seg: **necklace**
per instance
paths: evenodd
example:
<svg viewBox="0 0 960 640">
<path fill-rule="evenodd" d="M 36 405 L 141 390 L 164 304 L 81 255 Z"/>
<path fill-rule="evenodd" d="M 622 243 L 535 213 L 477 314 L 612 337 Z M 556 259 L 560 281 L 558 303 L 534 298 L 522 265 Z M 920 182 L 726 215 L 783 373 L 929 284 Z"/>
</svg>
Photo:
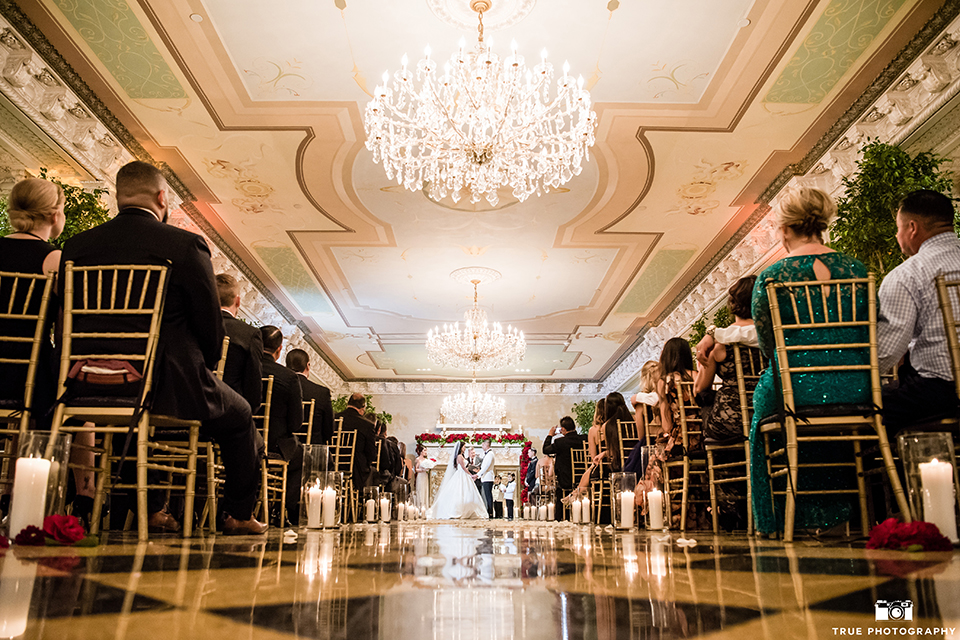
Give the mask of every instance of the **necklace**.
<svg viewBox="0 0 960 640">
<path fill-rule="evenodd" d="M 37 235 L 31 232 L 27 231 L 28 232 L 19 232 L 25 234 L 23 235 L 28 235 L 33 237 L 44 242 L 47 242 L 48 240 Z"/>
</svg>

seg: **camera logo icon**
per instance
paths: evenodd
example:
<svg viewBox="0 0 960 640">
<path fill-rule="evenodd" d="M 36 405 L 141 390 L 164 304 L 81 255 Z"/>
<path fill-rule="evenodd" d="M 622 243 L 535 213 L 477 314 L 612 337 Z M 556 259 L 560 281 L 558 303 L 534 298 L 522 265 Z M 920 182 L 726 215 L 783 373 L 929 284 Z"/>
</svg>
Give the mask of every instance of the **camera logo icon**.
<svg viewBox="0 0 960 640">
<path fill-rule="evenodd" d="M 913 620 L 913 609 L 914 605 L 912 600 L 897 600 L 891 601 L 881 600 L 877 600 L 875 604 L 875 618 L 877 621 L 886 620 Z"/>
</svg>

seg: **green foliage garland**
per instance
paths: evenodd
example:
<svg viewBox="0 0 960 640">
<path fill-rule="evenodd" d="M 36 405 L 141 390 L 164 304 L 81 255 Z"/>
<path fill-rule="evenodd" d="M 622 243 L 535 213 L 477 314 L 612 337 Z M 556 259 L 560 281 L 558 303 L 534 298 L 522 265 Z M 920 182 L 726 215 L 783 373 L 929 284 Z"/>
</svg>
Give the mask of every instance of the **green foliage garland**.
<svg viewBox="0 0 960 640">
<path fill-rule="evenodd" d="M 372 417 L 387 424 L 392 423 L 392 414 L 385 412 L 377 412 L 372 400 L 372 395 L 365 394 L 365 416 Z M 340 413 L 346 409 L 349 396 L 342 394 L 332 400 L 332 406 L 334 414 Z"/>
<path fill-rule="evenodd" d="M 898 147 L 872 139 L 863 149 L 856 174 L 843 180 L 845 195 L 837 201 L 838 216 L 831 230 L 831 247 L 863 262 L 868 269 L 876 274 L 878 282 L 905 259 L 896 241 L 896 211 L 900 199 L 916 189 L 930 189 L 950 196 L 952 183 L 950 173 L 940 168 L 946 159 L 930 152 L 922 152 L 913 157 Z"/>
</svg>

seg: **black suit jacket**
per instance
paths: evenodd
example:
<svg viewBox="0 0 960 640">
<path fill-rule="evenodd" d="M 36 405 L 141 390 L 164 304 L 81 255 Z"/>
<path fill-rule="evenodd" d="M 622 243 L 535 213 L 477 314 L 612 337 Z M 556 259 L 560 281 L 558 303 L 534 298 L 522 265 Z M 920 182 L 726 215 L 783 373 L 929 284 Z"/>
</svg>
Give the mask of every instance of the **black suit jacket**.
<svg viewBox="0 0 960 640">
<path fill-rule="evenodd" d="M 219 388 L 213 372 L 221 355 L 224 330 L 209 249 L 204 239 L 198 235 L 160 222 L 150 211 L 128 207 L 111 220 L 71 238 L 64 246 L 60 268 L 63 275 L 67 260 L 79 266 L 122 264 L 168 265 L 168 285 L 154 370 L 152 410 L 183 419 L 206 420 L 223 414 L 225 386 Z M 100 316 L 92 324 L 77 316 L 74 331 L 108 331 L 120 327 L 131 328 L 130 321 L 112 320 Z M 103 341 L 77 341 L 78 353 L 91 353 L 111 343 Z M 61 276 L 59 288 L 62 295 L 63 280 Z M 131 325 L 140 328 L 146 322 Z"/>
<path fill-rule="evenodd" d="M 227 311 L 221 310 L 222 320 L 226 334 L 230 339 L 224 371 L 223 381 L 246 400 L 255 414 L 262 403 L 262 370 L 261 359 L 263 351 L 261 331 L 257 328 L 237 319 Z"/>
<path fill-rule="evenodd" d="M 362 416 L 357 410 L 348 406 L 344 411 L 336 415 L 336 418 L 343 418 L 342 431 L 357 431 L 354 458 L 353 479 L 355 488 L 365 487 L 370 472 L 371 466 L 376 457 L 376 438 L 373 424 Z"/>
<path fill-rule="evenodd" d="M 267 446 L 268 451 L 280 453 L 288 460 L 293 456 L 292 451 L 297 448 L 296 432 L 300 431 L 303 423 L 302 396 L 297 374 L 276 362 L 267 354 L 263 352 L 261 362 L 264 377 L 274 376 L 271 401 L 269 430 Z"/>
<path fill-rule="evenodd" d="M 332 441 L 333 431 L 333 417 L 331 393 L 327 387 L 314 383 L 302 375 L 298 374 L 304 402 L 309 402 L 312 398 L 315 402 L 313 432 L 315 441 L 322 444 L 328 444 Z"/>
<path fill-rule="evenodd" d="M 555 440 L 553 436 L 547 436 L 542 447 L 543 453 L 555 456 L 555 472 L 558 486 L 565 490 L 572 490 L 574 483 L 572 464 L 570 451 L 574 449 L 583 449 L 586 445 L 585 437 L 575 432 L 571 432 Z"/>
</svg>

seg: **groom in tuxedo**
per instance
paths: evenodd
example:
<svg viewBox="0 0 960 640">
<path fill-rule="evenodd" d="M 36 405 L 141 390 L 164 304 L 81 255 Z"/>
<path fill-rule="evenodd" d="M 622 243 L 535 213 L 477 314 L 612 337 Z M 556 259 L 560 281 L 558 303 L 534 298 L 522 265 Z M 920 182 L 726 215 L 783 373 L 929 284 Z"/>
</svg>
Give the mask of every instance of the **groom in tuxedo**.
<svg viewBox="0 0 960 640">
<path fill-rule="evenodd" d="M 491 448 L 491 442 L 489 439 L 482 442 L 482 459 L 479 470 L 477 474 L 482 484 L 482 492 L 487 508 L 488 514 L 490 518 L 494 518 L 493 499 L 492 491 L 495 478 L 494 472 L 495 462 L 495 455 Z"/>
</svg>

